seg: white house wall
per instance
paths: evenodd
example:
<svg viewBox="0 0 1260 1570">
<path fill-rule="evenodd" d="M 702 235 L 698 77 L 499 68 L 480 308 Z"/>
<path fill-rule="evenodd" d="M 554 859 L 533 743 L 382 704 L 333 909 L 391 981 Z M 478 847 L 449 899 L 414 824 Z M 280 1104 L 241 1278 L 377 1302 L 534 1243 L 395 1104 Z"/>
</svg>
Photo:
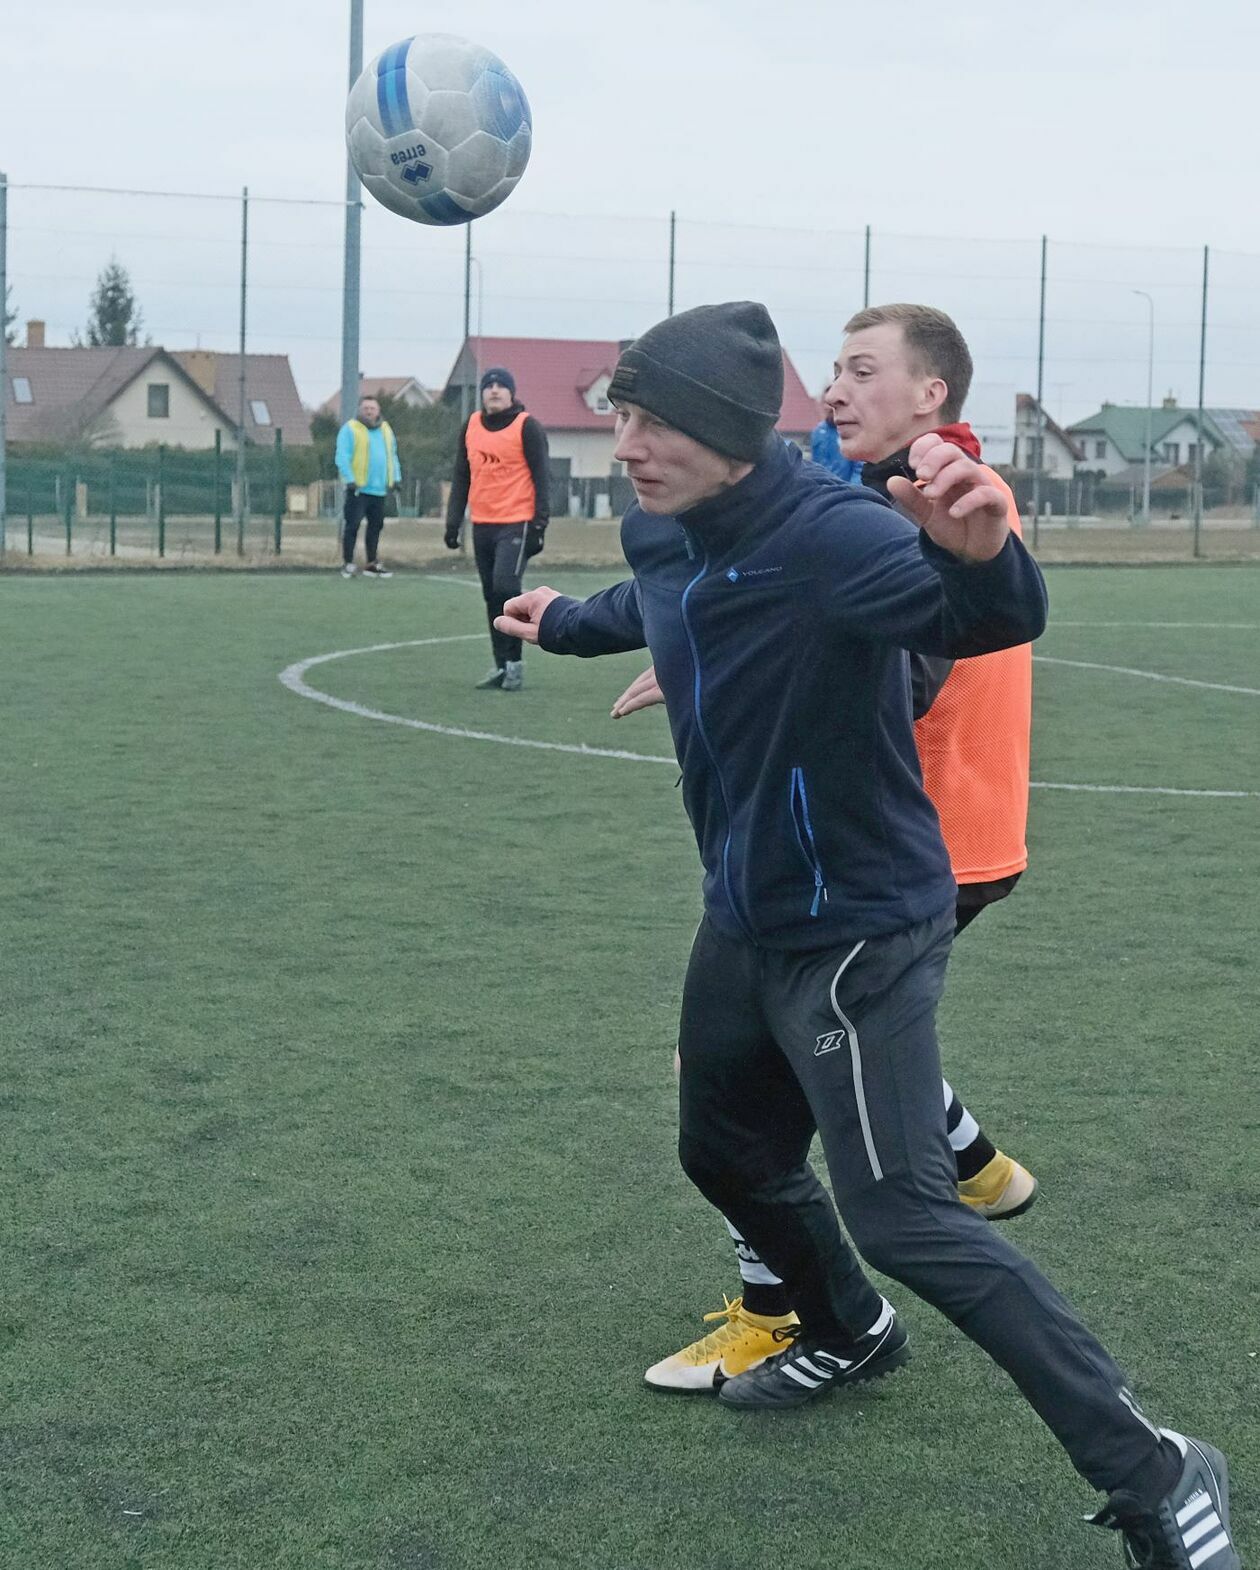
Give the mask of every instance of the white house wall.
<svg viewBox="0 0 1260 1570">
<path fill-rule="evenodd" d="M 612 468 L 615 439 L 611 422 L 607 431 L 548 431 L 550 457 L 570 460 L 572 478 L 608 478 Z"/>
<path fill-rule="evenodd" d="M 1112 441 L 1101 433 L 1073 431 L 1072 435 L 1084 449 L 1084 455 L 1078 467 L 1090 472 L 1102 471 L 1108 477 L 1129 467 L 1129 463 Z M 1105 441 L 1105 455 L 1101 457 L 1096 456 L 1097 444 Z"/>
<path fill-rule="evenodd" d="M 159 367 L 136 378 L 109 406 L 109 414 L 117 424 L 119 444 L 130 449 L 159 443 L 195 449 L 213 448 L 216 425 L 223 430 L 223 449 L 234 450 L 235 443 L 233 430 L 223 428 L 222 423 L 181 378 Z M 169 389 L 169 415 L 163 419 L 148 415 L 148 388 L 149 384 L 165 384 Z"/>
<path fill-rule="evenodd" d="M 1190 447 L 1198 441 L 1197 421 L 1195 415 L 1189 415 L 1164 436 L 1154 443 L 1155 454 L 1161 457 L 1166 443 L 1176 443 L 1179 449 L 1177 463 L 1184 464 L 1191 461 Z M 1204 438 L 1204 451 L 1205 457 L 1211 454 L 1216 448 L 1213 438 L 1205 423 Z"/>
</svg>

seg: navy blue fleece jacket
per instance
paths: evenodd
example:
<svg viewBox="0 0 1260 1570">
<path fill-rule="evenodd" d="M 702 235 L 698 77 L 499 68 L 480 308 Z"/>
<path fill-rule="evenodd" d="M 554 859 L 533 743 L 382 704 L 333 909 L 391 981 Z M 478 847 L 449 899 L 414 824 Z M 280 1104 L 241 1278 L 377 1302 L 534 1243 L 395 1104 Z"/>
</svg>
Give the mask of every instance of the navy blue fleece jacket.
<svg viewBox="0 0 1260 1570">
<path fill-rule="evenodd" d="M 648 647 L 664 697 L 683 778 L 684 800 L 703 860 L 705 909 L 718 929 L 772 949 L 819 948 L 903 929 L 952 905 L 956 889 L 934 809 L 923 791 L 913 734 L 908 651 L 957 659 L 1031 641 L 1046 625 L 1046 592 L 1039 569 L 1014 535 L 989 564 L 965 566 L 871 493 L 842 484 L 774 438 L 754 470 L 733 488 L 673 519 L 631 508 L 622 523 L 622 546 L 635 577 L 582 601 L 561 597 L 548 606 L 540 626 L 540 645 L 553 652 L 589 656 Z"/>
</svg>

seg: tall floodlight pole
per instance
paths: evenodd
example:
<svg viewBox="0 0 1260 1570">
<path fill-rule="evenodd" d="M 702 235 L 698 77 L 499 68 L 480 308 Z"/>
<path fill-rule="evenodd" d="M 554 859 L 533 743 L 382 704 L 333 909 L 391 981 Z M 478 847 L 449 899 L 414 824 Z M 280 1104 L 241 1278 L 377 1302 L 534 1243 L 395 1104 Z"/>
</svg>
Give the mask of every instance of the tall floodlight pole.
<svg viewBox="0 0 1260 1570">
<path fill-rule="evenodd" d="M 1147 403 L 1145 429 L 1144 471 L 1143 492 L 1143 522 L 1148 526 L 1151 521 L 1151 478 L 1152 444 L 1153 398 L 1154 327 L 1154 300 L 1148 292 L 1141 290 L 1133 290 L 1134 295 L 1139 295 L 1147 301 L 1149 314 L 1148 349 Z"/>
<path fill-rule="evenodd" d="M 249 195 L 247 186 L 242 192 L 238 381 L 238 399 L 236 441 L 236 518 L 238 554 L 243 554 L 246 505 L 246 357 L 247 327 L 248 223 Z"/>
<path fill-rule="evenodd" d="M 7 175 L 0 171 L 0 554 L 4 553 L 7 541 L 6 518 L 6 460 L 7 348 L 7 231 Z"/>
<path fill-rule="evenodd" d="M 470 352 L 471 316 L 471 278 L 473 261 L 472 250 L 472 227 L 470 223 L 465 226 L 463 338 L 465 356 Z M 465 373 L 461 386 L 461 418 L 467 421 L 473 404 L 474 390 Z"/>
<path fill-rule="evenodd" d="M 347 155 L 346 201 L 344 227 L 343 306 L 340 414 L 343 423 L 356 415 L 359 398 L 361 214 L 360 182 L 353 165 Z M 363 0 L 350 0 L 349 86 L 353 87 L 363 69 Z"/>
</svg>

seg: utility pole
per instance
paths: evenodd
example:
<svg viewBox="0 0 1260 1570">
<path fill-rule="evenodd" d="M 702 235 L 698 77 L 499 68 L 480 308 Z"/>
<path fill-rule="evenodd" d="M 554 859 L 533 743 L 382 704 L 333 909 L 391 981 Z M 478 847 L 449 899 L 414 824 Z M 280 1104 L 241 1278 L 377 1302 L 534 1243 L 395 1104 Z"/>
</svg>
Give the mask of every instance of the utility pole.
<svg viewBox="0 0 1260 1570">
<path fill-rule="evenodd" d="M 1143 500 L 1142 516 L 1144 524 L 1149 526 L 1151 522 L 1151 477 L 1152 453 L 1153 387 L 1154 336 L 1155 332 L 1153 298 L 1148 292 L 1141 290 L 1130 291 L 1144 298 L 1147 302 L 1149 313 L 1148 346 L 1147 402 L 1145 426 Z"/>
<path fill-rule="evenodd" d="M 343 423 L 355 415 L 359 401 L 360 351 L 361 219 L 362 206 L 358 176 L 347 153 L 346 200 L 344 226 L 343 301 L 341 388 L 341 419 Z M 363 69 L 363 0 L 350 0 L 349 86 L 353 87 Z"/>
</svg>

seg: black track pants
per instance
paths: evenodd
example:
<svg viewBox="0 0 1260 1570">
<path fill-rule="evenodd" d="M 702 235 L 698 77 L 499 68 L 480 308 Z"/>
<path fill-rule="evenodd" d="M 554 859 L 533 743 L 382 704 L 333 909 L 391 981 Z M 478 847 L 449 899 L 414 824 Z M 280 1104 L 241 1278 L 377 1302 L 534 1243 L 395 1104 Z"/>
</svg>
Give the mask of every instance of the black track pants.
<svg viewBox="0 0 1260 1570">
<path fill-rule="evenodd" d="M 688 1175 L 785 1284 L 808 1333 L 840 1340 L 866 1331 L 879 1314 L 880 1302 L 839 1230 L 834 1211 L 806 1159 L 812 1133 L 819 1130 L 839 1212 L 862 1258 L 945 1313 L 1007 1371 L 1092 1485 L 1111 1489 L 1153 1456 L 1157 1433 L 1133 1404 L 1124 1375 L 1049 1282 L 990 1225 L 958 1200 L 954 1157 L 948 1141 L 935 1022 L 955 925 L 954 908 L 903 932 L 831 950 L 786 952 L 762 949 L 719 933 L 706 919 L 696 937 L 685 985 L 680 1033 L 680 1158 Z"/>
<path fill-rule="evenodd" d="M 521 592 L 525 560 L 524 551 L 526 523 L 513 524 L 473 524 L 474 554 L 485 600 L 495 663 L 501 667 L 507 662 L 521 660 L 521 639 L 504 635 L 494 627 L 494 618 L 501 614 L 506 601 Z"/>
</svg>

